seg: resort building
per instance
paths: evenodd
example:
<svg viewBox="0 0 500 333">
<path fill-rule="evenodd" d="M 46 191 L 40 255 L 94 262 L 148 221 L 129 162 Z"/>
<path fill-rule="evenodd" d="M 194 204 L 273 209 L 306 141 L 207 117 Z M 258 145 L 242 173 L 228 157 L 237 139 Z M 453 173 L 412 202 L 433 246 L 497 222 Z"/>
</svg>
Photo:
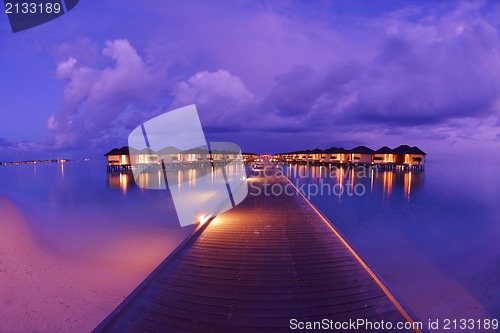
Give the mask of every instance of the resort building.
<svg viewBox="0 0 500 333">
<path fill-rule="evenodd" d="M 331 147 L 333 148 L 326 149 L 325 151 L 326 159 L 325 157 L 325 162 L 338 163 L 346 163 L 349 161 L 350 157 L 350 152 L 347 150 L 343 148 Z"/>
<path fill-rule="evenodd" d="M 360 165 L 374 165 L 385 168 L 394 168 L 397 166 L 414 169 L 423 169 L 426 157 L 426 153 L 416 146 L 402 145 L 394 149 L 385 146 L 375 151 L 365 146 L 359 146 L 349 150 L 342 148 L 333 147 L 325 150 L 316 149 L 312 150 L 304 150 L 277 154 L 273 156 L 274 160 L 282 162 L 297 163 L 321 163 L 345 165 L 349 164 Z"/>
<path fill-rule="evenodd" d="M 124 168 L 128 168 L 131 166 L 131 162 L 129 154 L 129 146 L 125 146 L 121 148 L 115 148 L 110 151 L 107 153 L 105 155 L 107 159 L 107 166 L 108 170 L 115 169 Z"/>
<path fill-rule="evenodd" d="M 181 155 L 180 157 L 181 150 L 175 147 L 169 146 L 168 146 L 156 152 L 158 156 L 159 161 L 165 163 L 179 163 L 181 160 Z"/>
<path fill-rule="evenodd" d="M 242 153 L 243 161 L 246 162 L 256 162 L 260 161 L 259 156 L 259 155 L 252 153 L 244 152 Z"/>
<path fill-rule="evenodd" d="M 210 154 L 207 148 L 203 148 L 199 147 L 200 148 L 195 148 L 187 150 L 181 152 L 181 158 L 182 162 L 210 162 Z"/>
<path fill-rule="evenodd" d="M 426 153 L 422 151 L 422 150 L 415 146 L 411 147 L 407 145 L 401 145 L 393 150 L 395 157 L 395 163 L 401 165 L 416 166 L 420 166 L 425 164 L 425 159 Z"/>
<path fill-rule="evenodd" d="M 202 165 L 206 163 L 214 163 L 229 162 L 237 160 L 241 162 L 241 156 L 239 151 L 219 150 L 212 150 L 211 154 L 207 148 L 200 147 L 186 150 L 183 151 L 175 147 L 170 146 L 157 151 L 147 148 L 140 150 L 135 149 L 131 147 L 125 146 L 121 148 L 115 148 L 105 154 L 107 161 L 107 169 L 110 171 L 130 169 L 132 165 L 142 168 L 160 168 L 163 162 L 168 168 L 173 166 L 178 167 L 185 165 Z M 259 161 L 259 155 L 252 153 L 245 153 L 243 156 L 243 162 Z"/>
<path fill-rule="evenodd" d="M 373 156 L 375 152 L 375 151 L 365 146 L 358 146 L 350 150 L 350 162 L 356 164 L 371 164 L 373 160 Z"/>
<path fill-rule="evenodd" d="M 309 152 L 309 154 L 307 154 L 307 158 L 309 162 L 311 162 L 316 163 L 321 162 L 323 155 L 324 157 L 323 151 L 317 148 L 315 148 L 315 149 Z"/>
<path fill-rule="evenodd" d="M 395 163 L 395 161 L 394 150 L 386 146 L 385 146 L 375 151 L 373 159 L 373 163 L 376 164 L 390 164 Z"/>
<path fill-rule="evenodd" d="M 154 151 L 148 148 L 145 148 L 141 150 L 137 150 L 129 147 L 129 150 L 130 162 L 135 165 L 144 165 L 157 164 L 159 163 L 158 156 Z"/>
<path fill-rule="evenodd" d="M 221 150 L 214 149 L 212 152 L 213 160 L 216 161 L 224 161 L 226 162 L 241 161 L 245 162 L 245 159 L 243 155 L 239 151 L 231 150 Z M 249 156 L 255 156 L 252 158 L 256 158 L 256 160 L 261 160 L 257 154 L 250 153 Z"/>
</svg>

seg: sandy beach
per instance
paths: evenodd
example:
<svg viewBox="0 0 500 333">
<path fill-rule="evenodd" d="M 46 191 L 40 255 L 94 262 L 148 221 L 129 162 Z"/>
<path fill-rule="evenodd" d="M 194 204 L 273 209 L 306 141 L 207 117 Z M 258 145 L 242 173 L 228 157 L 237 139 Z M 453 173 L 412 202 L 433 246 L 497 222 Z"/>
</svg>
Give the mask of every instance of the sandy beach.
<svg viewBox="0 0 500 333">
<path fill-rule="evenodd" d="M 48 249 L 33 238 L 25 217 L 15 205 L 4 197 L 0 197 L 0 261 L 0 303 L 2 307 L 0 314 L 0 332 L 89 332 L 137 286 L 176 245 L 168 242 L 165 233 L 137 233 L 133 235 L 117 232 L 115 239 L 94 239 L 93 253 L 84 253 L 70 252 L 62 255 L 53 249 Z M 91 241 L 82 234 L 82 241 Z"/>
</svg>

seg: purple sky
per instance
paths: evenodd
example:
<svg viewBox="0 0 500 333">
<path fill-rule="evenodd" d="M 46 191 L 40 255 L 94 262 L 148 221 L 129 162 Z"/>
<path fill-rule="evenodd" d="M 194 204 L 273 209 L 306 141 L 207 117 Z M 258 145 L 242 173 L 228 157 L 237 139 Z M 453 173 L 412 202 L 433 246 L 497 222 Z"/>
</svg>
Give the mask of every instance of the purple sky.
<svg viewBox="0 0 500 333">
<path fill-rule="evenodd" d="M 365 1 L 249 1 L 168 1 L 82 0 L 75 9 L 58 19 L 30 30 L 14 34 L 10 32 L 6 15 L 0 12 L 0 160 L 64 157 L 75 158 L 99 156 L 114 147 L 125 146 L 129 132 L 143 121 L 174 108 L 196 103 L 208 141 L 234 141 L 246 151 L 273 152 L 320 147 L 366 145 L 376 149 L 383 145 L 394 147 L 401 144 L 417 145 L 433 156 L 441 153 L 468 154 L 472 151 L 497 155 L 500 147 L 500 5 L 493 2 Z"/>
</svg>

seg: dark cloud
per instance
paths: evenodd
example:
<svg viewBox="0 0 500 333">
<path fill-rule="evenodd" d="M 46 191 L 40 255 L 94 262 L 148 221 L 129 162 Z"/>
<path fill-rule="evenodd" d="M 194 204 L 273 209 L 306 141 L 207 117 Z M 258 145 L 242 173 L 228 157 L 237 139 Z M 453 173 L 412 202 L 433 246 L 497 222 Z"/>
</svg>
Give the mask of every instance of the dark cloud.
<svg viewBox="0 0 500 333">
<path fill-rule="evenodd" d="M 321 6 L 301 6 L 308 14 L 303 14 L 293 1 L 251 3 L 241 6 L 187 2 L 185 5 L 148 7 L 149 23 L 140 23 L 157 27 L 148 31 L 136 29 L 134 24 L 122 23 L 135 27 L 130 38 L 111 40 L 103 47 L 91 38 L 77 38 L 56 48 L 57 78 L 65 82 L 64 97 L 61 108 L 49 117 L 47 127 L 51 135 L 48 145 L 54 149 L 100 147 L 120 141 L 124 145 L 129 131 L 145 120 L 171 109 L 195 103 L 207 133 L 213 137 L 256 145 L 262 138 L 261 148 L 269 144 L 293 148 L 297 143 L 325 147 L 336 143 L 379 145 L 386 142 L 433 140 L 475 140 L 479 137 L 493 139 L 497 134 L 490 119 L 499 117 L 500 68 L 498 19 L 494 14 L 484 15 L 484 5 L 473 1 L 439 6 L 426 3 L 359 20 L 342 20 Z"/>
<path fill-rule="evenodd" d="M 273 111 L 282 123 L 291 125 L 291 129 L 298 130 L 294 119 L 300 119 L 303 133 L 312 129 L 323 132 L 327 137 L 338 137 L 343 131 L 342 126 L 353 126 L 358 130 L 357 136 L 375 138 L 368 133 L 380 133 L 384 140 L 388 140 L 388 133 L 397 133 L 413 139 L 431 138 L 476 141 L 479 134 L 477 128 L 471 128 L 471 119 L 487 119 L 499 114 L 498 103 L 500 81 L 499 42 L 498 29 L 494 20 L 481 14 L 481 5 L 458 4 L 453 10 L 438 14 L 418 16 L 419 11 L 376 19 L 374 26 L 382 27 L 385 31 L 374 47 L 373 57 L 363 62 L 340 62 L 332 60 L 330 65 L 320 67 L 313 64 L 294 67 L 287 72 L 276 76 L 274 86 L 265 99 L 264 107 Z M 481 125 L 482 135 L 489 136 L 489 125 Z M 458 119 L 465 120 L 453 123 Z"/>
</svg>

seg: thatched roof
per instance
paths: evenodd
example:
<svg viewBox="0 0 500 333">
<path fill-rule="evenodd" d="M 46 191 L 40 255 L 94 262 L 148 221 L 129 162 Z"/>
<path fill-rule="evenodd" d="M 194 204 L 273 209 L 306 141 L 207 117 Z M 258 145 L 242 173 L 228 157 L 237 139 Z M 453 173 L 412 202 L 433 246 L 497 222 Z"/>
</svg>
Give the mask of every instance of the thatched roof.
<svg viewBox="0 0 500 333">
<path fill-rule="evenodd" d="M 181 150 L 177 148 L 172 146 L 168 146 L 156 152 L 159 154 L 177 154 L 181 152 Z"/>
<path fill-rule="evenodd" d="M 114 148 L 103 156 L 107 156 L 124 155 L 129 155 L 130 150 L 133 154 L 137 154 L 138 150 L 135 150 L 137 149 L 126 146 L 124 146 L 120 148 Z"/>
<path fill-rule="evenodd" d="M 385 146 L 381 148 L 380 148 L 374 152 L 377 154 L 393 154 L 394 152 L 394 150 L 386 146 Z"/>
<path fill-rule="evenodd" d="M 368 147 L 361 145 L 349 150 L 342 148 L 333 147 L 323 150 L 316 148 L 313 150 L 303 150 L 291 152 L 284 153 L 280 153 L 281 155 L 288 154 L 321 154 L 319 153 L 328 154 L 344 154 L 348 153 L 361 154 L 418 154 L 427 155 L 421 149 L 415 146 L 411 147 L 407 145 L 402 145 L 394 149 L 385 146 L 375 151 Z"/>
<path fill-rule="evenodd" d="M 415 146 L 411 147 L 407 145 L 401 145 L 396 148 L 393 151 L 394 154 L 415 154 L 428 155 L 424 152 L 419 148 Z"/>
<path fill-rule="evenodd" d="M 363 146 L 362 145 L 354 148 L 349 151 L 350 153 L 359 154 L 373 154 L 375 151 L 365 146 Z"/>
</svg>

